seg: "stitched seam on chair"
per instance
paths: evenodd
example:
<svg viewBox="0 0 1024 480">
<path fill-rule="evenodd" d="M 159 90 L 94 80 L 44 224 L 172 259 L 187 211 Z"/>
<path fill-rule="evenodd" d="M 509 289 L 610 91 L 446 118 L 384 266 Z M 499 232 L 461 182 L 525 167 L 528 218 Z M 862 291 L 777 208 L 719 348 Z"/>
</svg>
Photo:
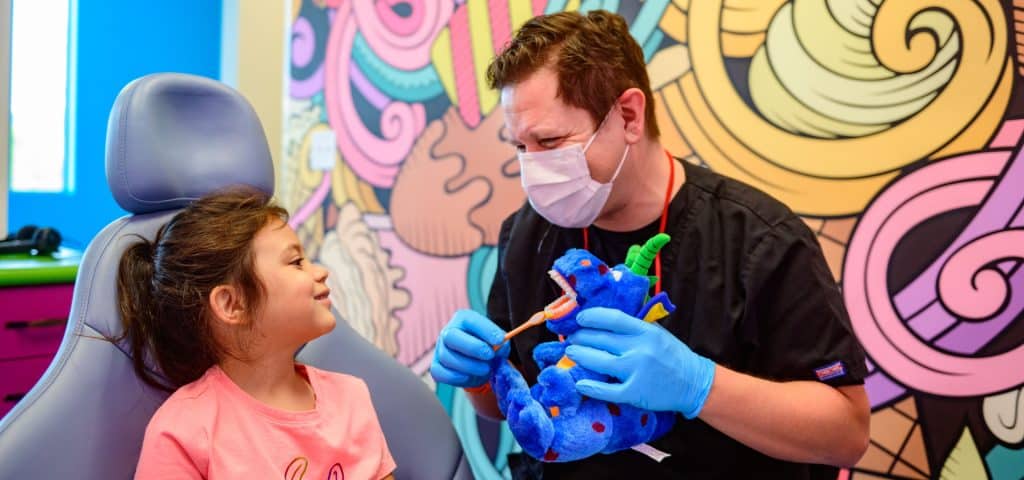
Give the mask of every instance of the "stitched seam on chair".
<svg viewBox="0 0 1024 480">
<path fill-rule="evenodd" d="M 135 198 L 127 179 L 126 153 L 127 121 L 128 110 L 132 102 L 131 102 L 138 89 L 137 83 L 129 92 L 128 98 L 125 101 L 126 107 L 120 112 L 118 124 L 119 126 L 116 164 L 118 172 L 129 198 Z"/>
<path fill-rule="evenodd" d="M 104 245 L 102 251 L 104 255 L 108 252 L 107 247 L 113 241 L 121 237 L 121 232 L 127 224 L 123 223 L 117 231 L 108 240 Z M 86 287 L 86 296 L 82 314 L 84 317 L 84 311 L 88 309 L 89 301 L 91 298 L 91 287 L 93 282 L 91 278 Z M 129 359 L 131 359 L 131 354 L 123 348 L 120 343 L 110 342 L 112 346 L 119 351 Z M 86 323 L 86 319 L 83 317 L 81 324 L 88 327 L 99 334 L 101 334 L 99 329 Z M 147 370 L 159 376 L 163 376 L 161 372 L 156 372 L 147 366 Z M 154 216 L 164 212 L 153 212 Z M 97 274 L 94 268 L 93 277 Z M 122 217 L 123 220 L 128 217 Z"/>
<path fill-rule="evenodd" d="M 23 407 L 16 406 L 7 416 L 11 418 L 5 424 L 10 426 L 17 420 L 19 416 L 47 392 L 64 368 L 82 336 L 82 332 L 86 327 L 100 335 L 100 331 L 92 326 L 87 324 L 84 317 L 87 310 L 91 296 L 93 281 L 97 271 L 94 268 L 88 281 L 81 279 L 76 279 L 76 287 L 82 285 L 80 293 L 83 302 L 82 306 L 75 319 L 69 317 L 71 331 L 67 332 L 54 356 L 54 362 L 47 368 L 47 372 L 53 369 L 53 375 L 44 374 L 39 383 L 32 388 L 25 397 L 19 401 L 19 406 L 24 403 Z M 106 254 L 108 246 L 118 237 L 118 233 L 123 229 L 126 216 L 116 220 L 122 222 L 116 232 L 109 236 L 100 249 L 100 257 Z M 122 351 L 119 345 L 114 345 L 117 349 Z M 71 305 L 74 305 L 74 293 Z M 89 259 L 87 255 L 83 260 Z M 99 259 L 94 263 L 99 264 Z"/>
<path fill-rule="evenodd" d="M 118 147 L 118 169 L 127 193 L 130 198 L 139 203 L 147 205 L 158 205 L 163 204 L 168 201 L 175 202 L 181 200 L 195 200 L 195 198 L 190 196 L 179 196 L 173 199 L 168 199 L 152 201 L 146 200 L 136 196 L 127 180 L 126 142 L 128 125 L 127 118 L 129 108 L 124 108 L 121 114 L 119 121 L 120 129 Z M 128 92 L 128 96 L 124 103 L 129 105 L 141 87 L 135 86 Z M 195 96 L 209 96 L 209 94 L 203 93 L 197 93 L 177 92 Z M 139 80 L 139 84 L 149 80 L 145 78 Z M 252 114 L 256 115 L 254 109 Z"/>
<path fill-rule="evenodd" d="M 174 198 L 151 201 L 143 199 L 135 195 L 131 188 L 127 180 L 126 155 L 125 141 L 124 140 L 127 136 L 127 108 L 122 111 L 119 121 L 120 129 L 118 147 L 118 169 L 127 193 L 130 198 L 139 203 L 147 205 L 161 205 L 167 202 L 190 201 L 196 200 L 199 197 L 187 195 L 179 195 Z M 216 96 L 210 93 L 184 92 L 175 92 L 180 95 L 186 95 L 196 97 Z M 253 106 L 247 102 L 242 102 L 248 109 L 253 118 L 259 118 Z M 128 92 L 128 96 L 125 102 L 130 103 L 140 87 L 136 87 Z M 263 135 L 265 141 L 265 132 L 260 131 Z"/>
<path fill-rule="evenodd" d="M 69 355 L 62 359 L 58 354 L 55 359 L 57 362 L 50 365 L 46 371 L 55 370 L 53 375 L 47 376 L 44 371 L 44 381 L 32 387 L 29 391 L 5 417 L 3 424 L 6 427 L 14 424 L 22 414 L 30 408 L 39 399 L 48 391 L 57 375 L 63 370 Z M 77 343 L 79 338 L 76 331 L 73 339 L 68 342 L 68 348 L 72 350 Z M 1 433 L 7 428 L 0 428 Z M 63 341 L 61 347 L 64 347 Z"/>
</svg>

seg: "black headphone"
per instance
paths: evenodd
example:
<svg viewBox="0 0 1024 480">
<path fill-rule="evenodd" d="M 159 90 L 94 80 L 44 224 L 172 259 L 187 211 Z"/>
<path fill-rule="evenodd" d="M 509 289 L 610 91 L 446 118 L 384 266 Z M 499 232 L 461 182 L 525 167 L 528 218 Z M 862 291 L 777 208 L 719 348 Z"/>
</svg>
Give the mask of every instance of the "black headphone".
<svg viewBox="0 0 1024 480">
<path fill-rule="evenodd" d="M 59 247 L 62 240 L 61 236 L 57 230 L 52 228 L 38 228 L 32 225 L 27 225 L 19 229 L 13 237 L 9 236 L 7 239 L 0 241 L 0 254 L 6 254 L 23 253 L 39 255 L 48 255 L 56 251 Z"/>
</svg>

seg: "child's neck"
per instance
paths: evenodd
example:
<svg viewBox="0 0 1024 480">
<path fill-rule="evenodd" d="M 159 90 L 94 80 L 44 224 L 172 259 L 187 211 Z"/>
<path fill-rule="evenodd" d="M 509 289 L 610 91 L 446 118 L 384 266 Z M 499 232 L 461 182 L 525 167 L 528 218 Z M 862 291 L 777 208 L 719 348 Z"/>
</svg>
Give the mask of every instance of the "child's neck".
<svg viewBox="0 0 1024 480">
<path fill-rule="evenodd" d="M 229 378 L 241 389 L 257 400 L 277 409 L 292 411 L 307 411 L 315 408 L 315 396 L 308 380 L 296 370 L 294 359 L 290 355 L 280 358 L 264 357 L 259 360 L 247 362 L 227 357 L 219 366 Z"/>
</svg>

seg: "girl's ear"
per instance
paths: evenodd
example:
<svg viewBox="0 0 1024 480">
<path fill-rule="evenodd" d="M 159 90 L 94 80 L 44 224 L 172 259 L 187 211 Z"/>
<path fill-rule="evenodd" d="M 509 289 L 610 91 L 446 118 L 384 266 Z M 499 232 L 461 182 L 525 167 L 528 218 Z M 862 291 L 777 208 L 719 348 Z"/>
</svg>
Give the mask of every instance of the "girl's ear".
<svg viewBox="0 0 1024 480">
<path fill-rule="evenodd" d="M 231 285 L 219 285 L 211 291 L 209 300 L 212 313 L 215 318 L 227 325 L 241 325 L 245 323 L 247 319 L 244 301 L 238 289 Z"/>
</svg>

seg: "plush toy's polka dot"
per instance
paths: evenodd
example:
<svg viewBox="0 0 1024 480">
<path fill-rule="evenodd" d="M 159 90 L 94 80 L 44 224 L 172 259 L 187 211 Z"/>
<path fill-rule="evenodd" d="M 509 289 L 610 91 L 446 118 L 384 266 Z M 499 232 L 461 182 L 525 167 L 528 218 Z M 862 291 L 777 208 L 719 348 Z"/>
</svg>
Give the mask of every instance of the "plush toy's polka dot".
<svg viewBox="0 0 1024 480">
<path fill-rule="evenodd" d="M 595 432 L 599 433 L 603 433 L 605 430 L 605 426 L 600 422 L 595 422 L 592 424 L 592 428 Z"/>
<path fill-rule="evenodd" d="M 608 405 L 608 409 L 611 415 L 615 416 L 619 416 L 621 413 L 620 409 L 617 405 L 609 403 Z"/>
<path fill-rule="evenodd" d="M 648 413 L 647 415 L 646 413 L 641 416 L 640 421 L 641 426 L 646 426 L 646 425 L 648 421 Z"/>
<path fill-rule="evenodd" d="M 544 456 L 544 460 L 547 461 L 551 462 L 555 461 L 558 457 L 558 453 L 553 451 L 554 450 L 549 449 L 545 454 Z"/>
</svg>

